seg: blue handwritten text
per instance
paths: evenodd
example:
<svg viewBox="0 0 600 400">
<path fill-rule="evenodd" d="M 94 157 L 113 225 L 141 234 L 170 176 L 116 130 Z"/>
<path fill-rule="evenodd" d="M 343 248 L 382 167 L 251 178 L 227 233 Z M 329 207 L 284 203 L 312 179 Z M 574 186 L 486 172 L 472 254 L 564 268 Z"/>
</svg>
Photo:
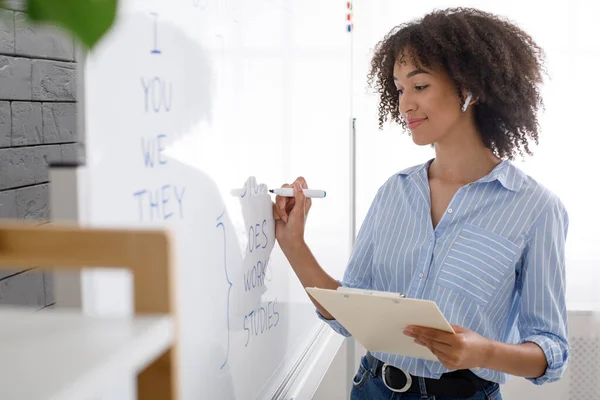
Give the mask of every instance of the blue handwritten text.
<svg viewBox="0 0 600 400">
<path fill-rule="evenodd" d="M 265 229 L 267 223 L 266 219 L 259 223 L 250 226 L 248 231 L 249 233 L 249 239 L 248 244 L 250 254 L 255 250 L 261 248 L 266 248 L 269 242 Z"/>
<path fill-rule="evenodd" d="M 183 200 L 185 192 L 185 187 L 166 184 L 157 189 L 143 189 L 133 193 L 134 198 L 138 199 L 139 221 L 145 221 L 166 220 L 175 217 L 183 219 Z"/>
<path fill-rule="evenodd" d="M 257 337 L 266 333 L 277 326 L 280 320 L 280 315 L 276 308 L 277 306 L 277 298 L 272 301 L 269 301 L 265 306 L 261 306 L 257 309 L 252 311 L 244 317 L 243 327 L 246 332 L 246 338 L 245 347 L 247 347 L 252 337 Z"/>
<path fill-rule="evenodd" d="M 158 48 L 158 44 L 157 46 L 158 40 L 158 14 L 154 12 L 149 13 L 154 17 L 154 27 L 153 34 L 154 46 L 151 50 L 151 54 L 161 54 L 161 52 Z"/>
<path fill-rule="evenodd" d="M 261 287 L 265 284 L 266 274 L 268 266 L 268 260 L 264 261 L 259 261 L 254 265 L 248 271 L 244 272 L 244 284 L 246 292 L 257 287 Z"/>
<path fill-rule="evenodd" d="M 149 139 L 141 138 L 141 148 L 145 166 L 152 169 L 156 165 L 163 165 L 167 163 L 162 154 L 165 149 L 165 145 L 164 144 L 168 136 L 161 134 Z"/>
<path fill-rule="evenodd" d="M 146 79 L 142 77 L 141 80 L 142 87 L 144 94 L 144 99 L 145 111 L 148 112 L 151 110 L 157 113 L 163 110 L 167 112 L 171 110 L 173 95 L 172 96 L 173 88 L 172 82 L 168 82 L 163 78 L 162 78 L 156 76 L 151 78 Z"/>
</svg>

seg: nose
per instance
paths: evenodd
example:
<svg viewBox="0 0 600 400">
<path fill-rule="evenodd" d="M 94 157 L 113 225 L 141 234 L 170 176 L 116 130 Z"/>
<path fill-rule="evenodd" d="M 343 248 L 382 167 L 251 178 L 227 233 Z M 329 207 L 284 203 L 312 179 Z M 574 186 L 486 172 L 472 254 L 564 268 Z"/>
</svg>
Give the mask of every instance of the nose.
<svg viewBox="0 0 600 400">
<path fill-rule="evenodd" d="M 404 116 L 410 112 L 414 112 L 415 111 L 417 107 L 414 100 L 410 94 L 409 92 L 406 92 L 402 94 L 398 93 L 399 99 L 399 110 L 400 114 Z"/>
</svg>

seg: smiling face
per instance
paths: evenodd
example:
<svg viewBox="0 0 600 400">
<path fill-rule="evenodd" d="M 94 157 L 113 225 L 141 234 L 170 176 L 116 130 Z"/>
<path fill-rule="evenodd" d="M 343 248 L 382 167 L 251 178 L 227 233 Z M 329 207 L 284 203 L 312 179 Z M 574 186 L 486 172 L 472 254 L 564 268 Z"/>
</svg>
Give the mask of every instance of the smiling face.
<svg viewBox="0 0 600 400">
<path fill-rule="evenodd" d="M 419 145 L 425 145 L 439 143 L 446 140 L 460 132 L 459 126 L 464 117 L 461 108 L 460 99 L 454 86 L 448 75 L 441 71 L 417 66 L 411 62 L 409 57 L 401 55 L 396 62 L 394 69 L 394 81 L 399 95 L 399 110 L 402 118 L 406 121 L 414 142 Z"/>
</svg>

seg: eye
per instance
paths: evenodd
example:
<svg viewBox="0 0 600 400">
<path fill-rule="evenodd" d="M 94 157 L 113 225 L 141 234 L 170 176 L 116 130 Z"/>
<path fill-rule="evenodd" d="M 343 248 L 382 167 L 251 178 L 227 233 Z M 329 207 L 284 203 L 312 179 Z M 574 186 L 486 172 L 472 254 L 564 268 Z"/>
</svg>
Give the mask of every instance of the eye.
<svg viewBox="0 0 600 400">
<path fill-rule="evenodd" d="M 401 89 L 397 89 L 397 91 L 399 94 L 403 94 L 403 90 Z"/>
<path fill-rule="evenodd" d="M 415 86 L 415 90 L 417 91 L 421 91 L 427 88 L 430 85 L 417 85 L 419 86 Z"/>
</svg>

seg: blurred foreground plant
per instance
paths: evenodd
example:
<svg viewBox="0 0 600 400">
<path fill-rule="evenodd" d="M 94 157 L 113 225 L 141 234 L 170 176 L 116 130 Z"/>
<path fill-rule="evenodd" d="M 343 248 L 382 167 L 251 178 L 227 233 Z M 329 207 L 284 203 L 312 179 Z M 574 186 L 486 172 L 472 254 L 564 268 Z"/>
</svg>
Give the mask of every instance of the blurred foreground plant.
<svg viewBox="0 0 600 400">
<path fill-rule="evenodd" d="M 80 43 L 88 49 L 92 49 L 109 30 L 113 24 L 115 19 L 118 0 L 22 0 L 26 6 L 25 10 L 30 21 L 35 22 L 44 22 L 57 25 L 69 32 L 80 41 Z M 8 5 L 15 0 L 0 0 L 0 7 Z"/>
</svg>

